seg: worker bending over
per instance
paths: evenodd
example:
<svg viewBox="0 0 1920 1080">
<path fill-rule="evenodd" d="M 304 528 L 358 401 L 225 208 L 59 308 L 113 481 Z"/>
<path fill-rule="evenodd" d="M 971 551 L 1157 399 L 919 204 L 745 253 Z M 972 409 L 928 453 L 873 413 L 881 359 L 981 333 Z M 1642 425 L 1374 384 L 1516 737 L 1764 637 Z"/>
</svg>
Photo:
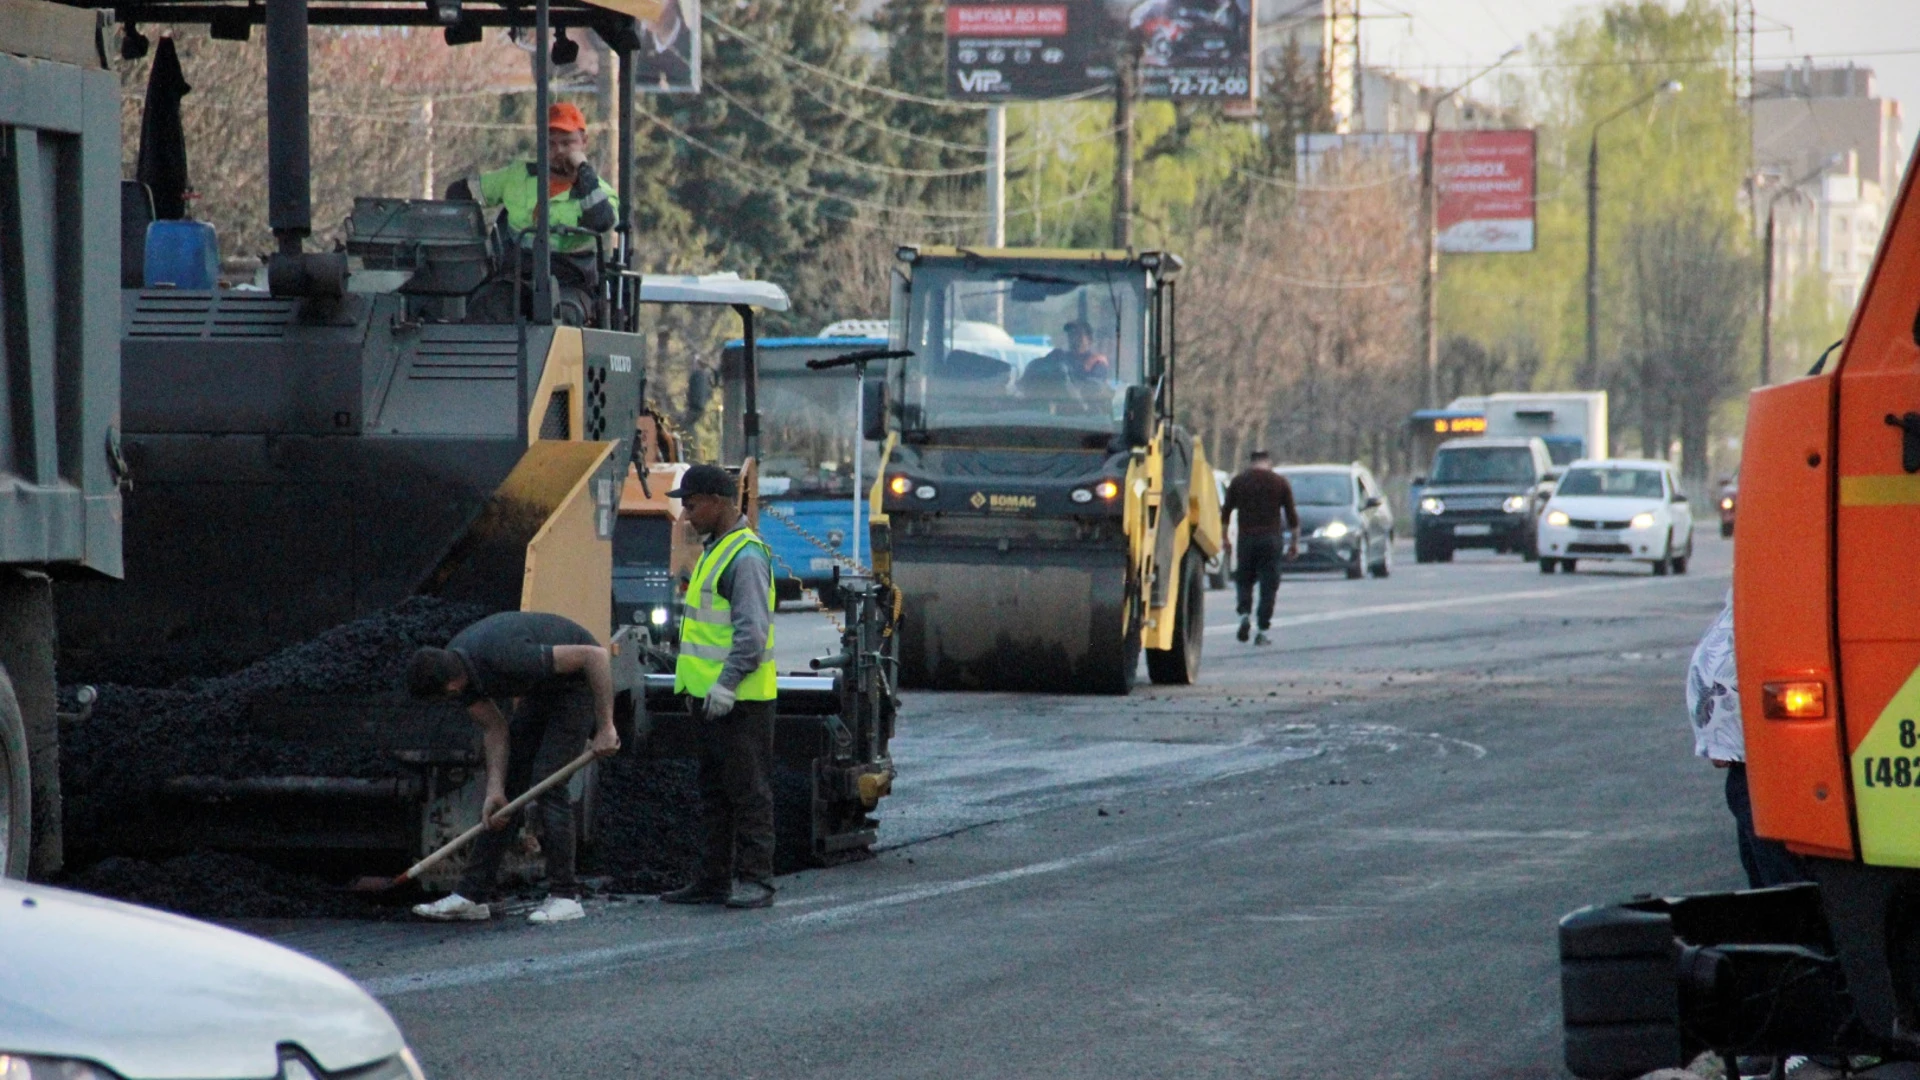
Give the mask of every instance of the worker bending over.
<svg viewBox="0 0 1920 1080">
<path fill-rule="evenodd" d="M 492 910 L 484 899 L 492 893 L 503 856 L 512 842 L 511 819 L 494 816 L 514 796 L 562 768 L 589 747 L 605 758 L 621 747 L 613 722 L 613 692 L 609 654 L 588 630 L 561 616 L 534 612 L 504 612 L 484 618 L 458 633 L 445 648 L 420 648 L 409 669 L 409 691 L 415 698 L 459 700 L 483 730 L 487 782 L 481 816 L 490 829 L 476 840 L 473 857 L 454 892 L 437 902 L 414 906 L 415 915 L 442 921 L 489 919 Z M 569 787 L 563 783 L 538 797 L 541 849 L 546 856 L 549 896 L 528 918 L 539 925 L 583 917 L 575 874 L 576 831 Z M 501 701 L 517 701 L 511 721 L 502 713 Z"/>
<path fill-rule="evenodd" d="M 740 511 L 734 478 L 718 466 L 694 465 L 668 497 L 682 499 L 685 518 L 705 543 L 687 587 L 675 675 L 675 692 L 686 694 L 698 728 L 700 793 L 705 836 L 703 857 L 692 884 L 661 896 L 666 903 L 721 904 L 731 908 L 759 908 L 773 905 L 774 823 L 770 771 L 773 748 L 776 681 L 772 619 L 775 603 L 770 552 Z"/>
</svg>

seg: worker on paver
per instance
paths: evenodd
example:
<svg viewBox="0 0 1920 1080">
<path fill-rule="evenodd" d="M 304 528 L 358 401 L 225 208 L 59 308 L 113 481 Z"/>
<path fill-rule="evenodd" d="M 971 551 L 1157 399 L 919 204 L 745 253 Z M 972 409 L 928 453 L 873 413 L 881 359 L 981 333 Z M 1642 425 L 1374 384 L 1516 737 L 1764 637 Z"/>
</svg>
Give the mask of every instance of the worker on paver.
<svg viewBox="0 0 1920 1080">
<path fill-rule="evenodd" d="M 544 170 L 532 161 L 518 161 L 505 167 L 453 182 L 447 190 L 448 199 L 465 199 L 505 207 L 508 226 L 519 233 L 533 229 L 540 177 L 544 176 L 549 187 L 549 221 L 553 226 L 585 229 L 598 234 L 614 227 L 618 217 L 618 199 L 612 187 L 597 174 L 586 158 L 588 143 L 585 118 L 580 109 L 569 102 L 553 103 L 548 112 L 549 158 Z M 550 240 L 550 251 L 563 255 L 592 252 L 594 238 L 557 228 Z"/>
<path fill-rule="evenodd" d="M 1251 631 L 1251 617 L 1255 615 L 1254 590 L 1258 584 L 1258 646 L 1271 643 L 1268 635 L 1280 584 L 1283 534 L 1291 531 L 1284 557 L 1297 557 L 1299 518 L 1290 482 L 1272 469 L 1271 455 L 1262 449 L 1252 452 L 1248 467 L 1231 480 L 1220 512 L 1223 526 L 1238 512 L 1236 585 L 1239 641 L 1247 641 Z"/>
<path fill-rule="evenodd" d="M 509 819 L 493 816 L 514 796 L 568 764 L 589 746 L 602 757 L 616 753 L 621 745 L 613 721 L 613 689 L 609 654 L 589 631 L 561 615 L 534 612 L 503 612 L 484 618 L 458 633 L 445 648 L 421 648 L 415 653 L 409 669 L 409 691 L 417 699 L 458 699 L 482 729 L 487 780 L 481 815 L 490 828 L 475 841 L 473 856 L 455 892 L 433 903 L 414 906 L 415 915 L 441 921 L 488 920 L 492 907 L 483 899 L 493 891 L 502 859 L 514 839 Z M 538 797 L 541 849 L 546 857 L 549 896 L 528 918 L 538 925 L 583 917 L 575 875 L 576 833 L 571 797 L 564 783 Z M 502 701 L 517 700 L 511 721 L 501 711 Z"/>
<path fill-rule="evenodd" d="M 741 513 L 733 476 L 715 465 L 690 466 L 669 496 L 682 500 L 685 518 L 705 544 L 687 586 L 675 674 L 675 691 L 686 695 L 698 729 L 700 790 L 705 837 L 703 858 L 690 885 L 660 897 L 666 903 L 721 904 L 734 909 L 772 906 L 774 826 L 770 771 L 773 748 L 776 681 L 772 617 L 775 604 L 770 550 Z"/>
</svg>

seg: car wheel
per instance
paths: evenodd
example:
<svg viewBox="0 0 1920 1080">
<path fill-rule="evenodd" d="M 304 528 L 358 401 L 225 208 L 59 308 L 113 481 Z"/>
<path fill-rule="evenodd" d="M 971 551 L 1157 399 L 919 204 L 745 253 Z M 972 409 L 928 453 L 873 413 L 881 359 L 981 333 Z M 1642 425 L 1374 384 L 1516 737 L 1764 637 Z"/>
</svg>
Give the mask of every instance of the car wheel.
<svg viewBox="0 0 1920 1080">
<path fill-rule="evenodd" d="M 1538 560 L 1539 569 L 1542 574 L 1550 575 L 1554 573 L 1556 568 L 1556 560 L 1548 558 L 1542 558 Z"/>
<path fill-rule="evenodd" d="M 23 718 L 10 681 L 0 672 L 0 877 L 23 879 L 27 876 L 32 834 L 31 807 L 31 781 Z"/>
<path fill-rule="evenodd" d="M 1654 576 L 1666 576 L 1670 573 L 1673 563 L 1671 534 L 1669 536 L 1661 556 L 1652 562 L 1652 572 Z"/>
<path fill-rule="evenodd" d="M 1523 561 L 1530 562 L 1539 559 L 1537 531 L 1527 537 L 1520 550 Z"/>
<path fill-rule="evenodd" d="M 1357 580 L 1363 577 L 1369 561 L 1368 545 L 1364 535 L 1351 563 L 1346 569 L 1346 575 L 1349 580 Z"/>
<path fill-rule="evenodd" d="M 1380 560 L 1369 569 L 1374 578 L 1386 578 L 1390 576 L 1392 559 L 1392 538 L 1390 533 L 1381 553 Z"/>
<path fill-rule="evenodd" d="M 1573 559 L 1562 559 L 1560 562 L 1560 572 L 1571 575 L 1576 571 L 1577 560 Z"/>
<path fill-rule="evenodd" d="M 1435 560 L 1442 563 L 1452 563 L 1454 556 L 1454 551 L 1450 544 L 1436 548 Z"/>
<path fill-rule="evenodd" d="M 1435 556 L 1431 545 L 1416 535 L 1415 546 L 1415 552 L 1416 562 L 1420 564 L 1427 564 L 1435 561 Z"/>
<path fill-rule="evenodd" d="M 1734 533 L 1734 527 L 1733 523 L 1723 521 L 1720 525 L 1720 535 L 1724 538 L 1731 538 Z"/>
</svg>

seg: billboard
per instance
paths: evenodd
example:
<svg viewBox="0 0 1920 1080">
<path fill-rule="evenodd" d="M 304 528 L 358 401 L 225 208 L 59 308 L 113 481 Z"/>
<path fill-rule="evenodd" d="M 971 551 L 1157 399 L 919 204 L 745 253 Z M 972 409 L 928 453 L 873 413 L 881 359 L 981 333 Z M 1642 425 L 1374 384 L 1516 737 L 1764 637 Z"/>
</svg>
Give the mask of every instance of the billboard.
<svg viewBox="0 0 1920 1080">
<path fill-rule="evenodd" d="M 1536 138 L 1534 130 L 1441 130 L 1433 148 L 1439 250 L 1446 253 L 1523 253 L 1535 250 Z M 1296 138 L 1296 176 L 1302 184 L 1312 184 L 1324 173 L 1329 156 L 1344 153 L 1381 153 L 1414 182 L 1419 180 L 1426 133 L 1307 134 Z"/>
<path fill-rule="evenodd" d="M 701 88 L 701 35 L 702 17 L 700 0 L 664 0 L 659 17 L 637 19 L 640 43 L 631 53 L 635 91 L 642 93 L 698 93 Z"/>
<path fill-rule="evenodd" d="M 947 79 L 949 96 L 963 100 L 1037 100 L 1105 91 L 1114 85 L 1116 59 L 1129 44 L 1139 57 L 1138 93 L 1144 98 L 1248 99 L 1258 92 L 1254 72 L 1254 17 L 1249 0 L 946 0 Z"/>
</svg>

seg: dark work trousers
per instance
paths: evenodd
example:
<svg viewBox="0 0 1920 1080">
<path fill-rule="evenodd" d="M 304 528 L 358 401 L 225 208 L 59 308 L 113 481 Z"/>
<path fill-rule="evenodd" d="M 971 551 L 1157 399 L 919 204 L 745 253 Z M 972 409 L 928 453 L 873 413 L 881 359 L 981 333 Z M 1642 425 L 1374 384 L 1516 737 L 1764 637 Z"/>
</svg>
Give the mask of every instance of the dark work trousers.
<svg viewBox="0 0 1920 1080">
<path fill-rule="evenodd" d="M 716 719 L 694 718 L 699 728 L 699 782 L 705 843 L 698 881 L 712 888 L 730 888 L 735 878 L 770 884 L 773 876 L 774 808 L 770 777 L 774 735 L 774 703 L 739 701 L 727 715 Z"/>
<path fill-rule="evenodd" d="M 1281 577 L 1282 538 L 1278 535 L 1258 535 L 1240 538 L 1236 570 L 1237 614 L 1243 618 L 1254 612 L 1254 589 L 1257 581 L 1259 591 L 1257 618 L 1260 630 L 1270 629 Z"/>
<path fill-rule="evenodd" d="M 509 753 L 505 793 L 510 800 L 568 764 L 585 750 L 596 720 L 591 689 L 583 685 L 578 688 L 526 697 L 509 722 Z M 540 844 L 546 863 L 550 895 L 577 898 L 575 820 L 568 784 L 561 784 L 541 795 L 531 807 L 538 816 Z M 474 842 L 473 857 L 460 881 L 458 892 L 469 899 L 482 899 L 493 891 L 502 859 L 520 832 L 512 823 L 503 829 L 483 831 Z"/>
<path fill-rule="evenodd" d="M 1810 880 L 1797 858 L 1782 842 L 1757 837 L 1755 833 L 1746 765 L 1736 762 L 1728 766 L 1725 793 L 1728 806 L 1736 820 L 1739 854 L 1750 887 L 1759 888 L 1796 883 Z"/>
</svg>

